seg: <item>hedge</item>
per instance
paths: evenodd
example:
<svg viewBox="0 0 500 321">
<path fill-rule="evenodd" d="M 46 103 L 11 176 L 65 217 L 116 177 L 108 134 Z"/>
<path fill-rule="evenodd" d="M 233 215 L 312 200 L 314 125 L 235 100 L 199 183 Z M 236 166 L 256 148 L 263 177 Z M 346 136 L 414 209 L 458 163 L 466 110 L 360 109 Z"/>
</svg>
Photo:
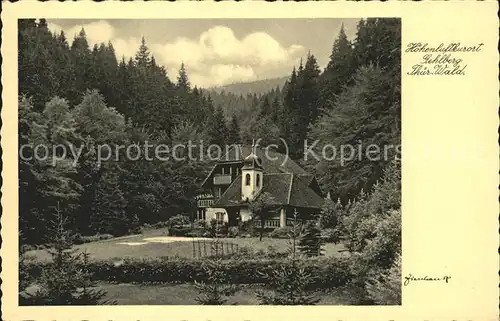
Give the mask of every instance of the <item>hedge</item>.
<svg viewBox="0 0 500 321">
<path fill-rule="evenodd" d="M 203 259 L 171 258 L 163 258 L 149 260 L 127 259 L 116 261 L 111 260 L 99 261 L 91 261 L 87 267 L 93 274 L 94 281 L 102 281 L 122 283 L 186 283 L 196 281 L 207 281 L 207 276 L 202 267 Z M 287 260 L 279 259 L 240 259 L 224 260 L 222 264 L 227 283 L 236 284 L 252 284 L 267 283 L 262 273 L 268 273 L 281 267 L 286 264 Z M 349 262 L 347 258 L 317 258 L 298 261 L 298 267 L 304 269 L 317 278 L 311 286 L 315 288 L 333 288 L 345 285 L 351 280 L 352 276 L 349 271 Z M 36 279 L 47 262 L 32 262 L 27 265 L 27 273 Z"/>
</svg>

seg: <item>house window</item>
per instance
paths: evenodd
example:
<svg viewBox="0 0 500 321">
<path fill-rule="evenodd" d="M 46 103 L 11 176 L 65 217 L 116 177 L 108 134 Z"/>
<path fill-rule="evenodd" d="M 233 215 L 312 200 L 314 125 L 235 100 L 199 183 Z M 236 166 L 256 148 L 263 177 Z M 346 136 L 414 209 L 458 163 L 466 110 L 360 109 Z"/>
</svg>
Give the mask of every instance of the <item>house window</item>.
<svg viewBox="0 0 500 321">
<path fill-rule="evenodd" d="M 246 174 L 245 179 L 245 185 L 247 186 L 251 185 L 250 184 L 251 179 L 250 174 Z"/>
<path fill-rule="evenodd" d="M 256 177 L 256 186 L 259 187 L 260 185 L 260 174 L 257 174 Z"/>
<path fill-rule="evenodd" d="M 223 222 L 224 218 L 224 213 L 222 212 L 216 212 L 216 220 L 219 222 Z"/>
</svg>

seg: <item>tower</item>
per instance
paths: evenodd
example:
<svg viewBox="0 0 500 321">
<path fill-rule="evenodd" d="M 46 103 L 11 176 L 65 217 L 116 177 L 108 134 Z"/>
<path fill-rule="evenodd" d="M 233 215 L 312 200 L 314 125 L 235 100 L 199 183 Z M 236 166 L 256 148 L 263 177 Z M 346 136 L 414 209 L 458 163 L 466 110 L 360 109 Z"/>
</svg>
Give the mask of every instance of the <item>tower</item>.
<svg viewBox="0 0 500 321">
<path fill-rule="evenodd" d="M 253 152 L 243 160 L 243 164 L 242 171 L 242 180 L 241 193 L 243 201 L 250 200 L 261 191 L 263 184 L 263 170 L 260 158 Z"/>
</svg>

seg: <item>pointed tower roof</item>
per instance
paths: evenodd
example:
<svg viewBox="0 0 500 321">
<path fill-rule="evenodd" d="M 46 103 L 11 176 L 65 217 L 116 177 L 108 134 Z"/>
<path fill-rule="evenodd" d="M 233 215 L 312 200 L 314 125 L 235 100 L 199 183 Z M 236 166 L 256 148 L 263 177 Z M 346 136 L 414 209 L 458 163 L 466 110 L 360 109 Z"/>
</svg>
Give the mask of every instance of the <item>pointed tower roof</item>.
<svg viewBox="0 0 500 321">
<path fill-rule="evenodd" d="M 253 140 L 251 153 L 243 160 L 243 165 L 242 169 L 258 169 L 262 170 L 263 168 L 261 159 L 257 156 L 256 151 L 256 147 L 259 145 L 255 143 L 255 140 Z"/>
<path fill-rule="evenodd" d="M 262 170 L 263 169 L 261 160 L 260 159 L 254 152 L 251 152 L 243 161 L 243 165 L 242 169 L 258 169 Z"/>
</svg>

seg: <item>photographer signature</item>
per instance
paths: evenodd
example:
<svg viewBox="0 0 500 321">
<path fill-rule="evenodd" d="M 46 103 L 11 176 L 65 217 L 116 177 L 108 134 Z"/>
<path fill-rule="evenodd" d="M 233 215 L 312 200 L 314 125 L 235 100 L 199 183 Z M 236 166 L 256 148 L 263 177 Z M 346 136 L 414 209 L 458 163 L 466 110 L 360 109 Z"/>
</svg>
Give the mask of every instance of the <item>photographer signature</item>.
<svg viewBox="0 0 500 321">
<path fill-rule="evenodd" d="M 451 276 L 435 277 L 423 276 L 425 277 L 416 277 L 411 274 L 408 274 L 410 275 L 404 277 L 404 286 L 406 286 L 411 283 L 409 282 L 418 281 L 444 281 L 445 283 L 449 283 L 449 281 L 451 278 Z"/>
</svg>

